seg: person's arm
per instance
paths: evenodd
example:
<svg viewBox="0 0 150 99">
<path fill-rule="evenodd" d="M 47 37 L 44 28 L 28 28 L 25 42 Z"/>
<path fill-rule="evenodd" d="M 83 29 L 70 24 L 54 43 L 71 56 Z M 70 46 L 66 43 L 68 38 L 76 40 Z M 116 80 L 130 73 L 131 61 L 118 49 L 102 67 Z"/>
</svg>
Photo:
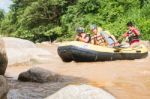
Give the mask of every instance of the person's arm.
<svg viewBox="0 0 150 99">
<path fill-rule="evenodd" d="M 133 29 L 132 32 L 136 35 L 140 35 L 140 34 L 139 30 L 135 29 Z"/>
<path fill-rule="evenodd" d="M 118 39 L 118 43 L 119 41 L 121 44 L 122 39 L 127 37 L 128 36 L 128 32 L 125 32 L 125 33 L 121 35 Z"/>
<path fill-rule="evenodd" d="M 81 41 L 87 43 L 88 43 L 89 39 L 89 37 L 87 37 L 83 38 L 79 37 L 79 41 Z"/>
<path fill-rule="evenodd" d="M 124 38 L 128 36 L 128 32 L 126 32 L 121 36 Z"/>
<path fill-rule="evenodd" d="M 101 35 L 97 35 L 99 36 L 95 35 L 91 37 L 91 39 L 100 38 L 98 37 L 103 38 L 103 36 Z"/>
</svg>

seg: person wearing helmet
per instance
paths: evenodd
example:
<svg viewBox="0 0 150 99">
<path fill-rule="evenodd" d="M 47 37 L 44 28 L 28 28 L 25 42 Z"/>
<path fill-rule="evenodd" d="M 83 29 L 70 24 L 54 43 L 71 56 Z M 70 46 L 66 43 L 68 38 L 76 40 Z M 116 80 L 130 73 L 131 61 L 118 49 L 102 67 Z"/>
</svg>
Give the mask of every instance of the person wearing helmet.
<svg viewBox="0 0 150 99">
<path fill-rule="evenodd" d="M 102 30 L 101 28 L 97 28 L 97 26 L 95 24 L 90 26 L 90 30 L 92 31 L 93 35 L 91 38 L 91 43 L 95 45 L 106 46 L 107 44 L 106 40 L 104 38 L 100 33 Z"/>
<path fill-rule="evenodd" d="M 86 34 L 83 27 L 78 27 L 76 30 L 77 34 L 75 40 L 87 43 L 91 42 L 90 41 L 90 36 Z"/>
<path fill-rule="evenodd" d="M 96 42 L 100 42 L 96 45 L 108 46 L 111 47 L 118 46 L 117 40 L 116 40 L 114 36 L 113 36 L 107 31 L 102 31 L 104 30 L 100 27 L 95 26 L 97 25 L 91 25 L 91 27 L 90 28 L 94 35 L 94 37 L 92 37 L 92 39 L 95 38 L 94 41 Z"/>
<path fill-rule="evenodd" d="M 131 22 L 129 22 L 127 23 L 128 31 L 123 34 L 122 37 L 122 38 L 126 38 L 127 36 L 130 46 L 133 47 L 139 44 L 140 40 L 139 38 L 140 34 L 139 30 L 136 28 L 135 27 L 133 23 Z"/>
</svg>

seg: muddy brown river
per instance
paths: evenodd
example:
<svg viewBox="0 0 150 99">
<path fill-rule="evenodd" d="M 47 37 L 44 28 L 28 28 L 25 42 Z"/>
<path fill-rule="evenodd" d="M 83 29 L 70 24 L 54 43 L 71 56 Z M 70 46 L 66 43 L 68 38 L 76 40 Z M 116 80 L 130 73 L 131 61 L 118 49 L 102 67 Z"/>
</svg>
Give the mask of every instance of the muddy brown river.
<svg viewBox="0 0 150 99">
<path fill-rule="evenodd" d="M 53 53 L 48 63 L 40 64 L 21 64 L 17 66 L 9 66 L 7 69 L 6 76 L 9 77 L 8 80 L 10 87 L 10 91 L 8 94 L 8 99 L 42 99 L 54 93 L 65 86 L 69 84 L 75 84 L 86 83 L 90 84 L 94 86 L 103 88 L 107 91 L 111 93 L 113 95 L 118 99 L 150 99 L 150 55 L 148 55 L 148 57 L 144 59 L 130 60 L 121 60 L 113 61 L 101 62 L 79 63 L 74 62 L 66 63 L 62 62 L 62 61 L 57 54 L 57 45 L 53 45 L 45 46 L 42 45 L 38 47 L 40 47 L 45 49 Z M 60 74 L 63 75 L 64 79 L 63 81 L 40 84 L 38 83 L 24 82 L 20 82 L 16 80 L 19 73 L 28 69 L 36 66 L 41 67 Z"/>
</svg>

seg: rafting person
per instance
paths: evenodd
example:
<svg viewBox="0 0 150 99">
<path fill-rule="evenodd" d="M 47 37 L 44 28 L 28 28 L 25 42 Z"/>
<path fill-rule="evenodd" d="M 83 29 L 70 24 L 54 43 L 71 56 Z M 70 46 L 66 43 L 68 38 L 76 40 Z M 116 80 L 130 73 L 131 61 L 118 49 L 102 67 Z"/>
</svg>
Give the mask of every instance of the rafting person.
<svg viewBox="0 0 150 99">
<path fill-rule="evenodd" d="M 123 38 L 128 38 L 128 41 L 131 47 L 135 47 L 139 45 L 140 39 L 139 40 L 140 33 L 138 29 L 136 28 L 132 22 L 129 22 L 127 23 L 128 31 L 123 34 L 122 37 Z"/>
<path fill-rule="evenodd" d="M 91 38 L 91 43 L 95 45 L 105 46 L 109 45 L 108 44 L 102 35 L 100 34 L 101 28 L 99 28 L 99 31 L 96 25 L 91 25 L 90 28 L 93 34 L 93 36 Z"/>
<path fill-rule="evenodd" d="M 90 36 L 86 33 L 85 32 L 83 27 L 78 27 L 76 30 L 77 34 L 75 40 L 77 41 L 86 42 L 84 43 L 89 43 L 90 41 Z"/>
<path fill-rule="evenodd" d="M 115 38 L 115 37 L 111 35 L 108 31 L 102 31 L 104 30 L 100 27 L 96 27 L 98 26 L 94 24 L 90 26 L 90 28 L 94 35 L 91 37 L 91 43 L 97 45 L 104 46 L 113 47 L 118 45 L 119 44 Z"/>
</svg>

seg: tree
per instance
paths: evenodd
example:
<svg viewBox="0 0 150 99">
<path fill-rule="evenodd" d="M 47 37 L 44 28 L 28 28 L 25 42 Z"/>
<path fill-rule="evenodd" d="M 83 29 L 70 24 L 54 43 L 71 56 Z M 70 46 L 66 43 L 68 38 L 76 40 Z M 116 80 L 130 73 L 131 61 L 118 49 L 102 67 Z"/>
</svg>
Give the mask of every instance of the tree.
<svg viewBox="0 0 150 99">
<path fill-rule="evenodd" d="M 4 12 L 1 8 L 0 11 L 0 23 L 4 18 Z"/>
<path fill-rule="evenodd" d="M 143 35 L 142 34 L 142 39 L 145 39 L 150 40 L 149 28 L 150 16 L 149 14 L 150 4 L 148 0 L 13 0 L 13 3 L 10 8 L 11 9 L 9 13 L 4 16 L 3 15 L 3 11 L 1 15 L 2 15 L 1 19 L 1 23 L 0 32 L 4 35 L 13 36 L 28 39 L 36 42 L 40 42 L 44 40 L 57 39 L 62 40 L 66 40 L 71 39 L 72 41 L 75 34 L 75 30 L 78 26 L 82 26 L 85 27 L 86 31 L 90 33 L 89 29 L 89 25 L 92 24 L 96 24 L 107 30 L 108 30 L 117 37 L 119 37 L 125 30 L 126 32 L 126 24 L 128 21 L 132 21 L 136 23 L 136 26 L 140 28 Z"/>
</svg>

